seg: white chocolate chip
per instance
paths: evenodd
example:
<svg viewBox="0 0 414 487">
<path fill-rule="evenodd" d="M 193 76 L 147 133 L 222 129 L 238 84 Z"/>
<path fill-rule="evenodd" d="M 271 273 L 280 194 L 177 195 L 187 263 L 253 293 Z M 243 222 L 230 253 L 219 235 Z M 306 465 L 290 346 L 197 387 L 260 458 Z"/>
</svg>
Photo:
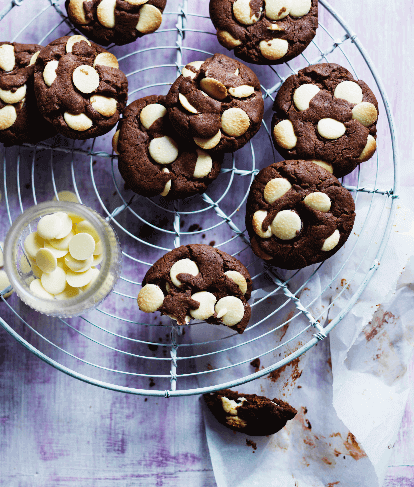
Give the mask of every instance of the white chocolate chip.
<svg viewBox="0 0 414 487">
<path fill-rule="evenodd" d="M 203 91 L 213 98 L 219 100 L 224 100 L 227 96 L 227 88 L 219 81 L 215 79 L 210 77 L 205 77 L 200 82 L 200 86 Z"/>
<path fill-rule="evenodd" d="M 325 118 L 320 120 L 319 121 L 317 127 L 319 134 L 326 139 L 330 140 L 334 140 L 339 138 L 344 135 L 346 131 L 346 127 L 343 123 L 331 118 Z"/>
<path fill-rule="evenodd" d="M 340 232 L 336 229 L 333 234 L 325 240 L 321 250 L 324 251 L 330 251 L 338 245 L 340 238 Z"/>
<path fill-rule="evenodd" d="M 362 102 L 363 96 L 362 88 L 355 82 L 351 81 L 343 81 L 336 86 L 334 93 L 334 97 L 344 99 L 350 103 L 355 104 Z"/>
<path fill-rule="evenodd" d="M 61 250 L 55 248 L 47 241 L 45 241 L 44 248 L 48 249 L 56 258 L 57 259 L 64 257 L 68 252 L 68 250 L 67 249 Z"/>
<path fill-rule="evenodd" d="M 293 125 L 290 120 L 283 120 L 274 126 L 273 132 L 275 139 L 276 143 L 281 147 L 285 149 L 292 149 L 296 146 L 297 142 L 297 138 L 295 134 Z"/>
<path fill-rule="evenodd" d="M 90 222 L 86 220 L 83 220 L 78 223 L 77 224 L 76 229 L 76 233 L 87 233 L 92 236 L 96 244 L 100 239 L 99 235 L 98 233 L 94 227 Z"/>
<path fill-rule="evenodd" d="M 243 319 L 244 315 L 244 305 L 242 301 L 238 298 L 233 296 L 227 296 L 220 299 L 215 306 L 215 310 L 217 314 L 224 308 L 228 311 L 221 317 L 221 321 L 227 326 L 231 327 L 239 323 Z"/>
<path fill-rule="evenodd" d="M 289 15 L 292 4 L 292 0 L 265 0 L 265 14 L 268 19 L 273 20 L 280 20 L 284 18 Z"/>
<path fill-rule="evenodd" d="M 63 201 L 76 203 L 80 203 L 80 202 L 76 194 L 70 191 L 64 190 L 57 193 L 58 197 L 57 199 L 56 194 L 53 198 L 53 201 L 58 201 L 56 200 Z"/>
<path fill-rule="evenodd" d="M 0 98 L 4 103 L 11 104 L 17 103 L 24 99 L 26 95 L 26 84 L 24 84 L 24 85 L 20 87 L 14 92 L 10 90 L 4 90 L 0 89 Z"/>
<path fill-rule="evenodd" d="M 234 427 L 238 429 L 242 429 L 247 427 L 247 422 L 241 418 L 240 418 L 237 416 L 229 416 L 227 417 L 226 418 L 226 424 L 230 425 L 228 426 Z"/>
<path fill-rule="evenodd" d="M 33 274 L 34 277 L 40 279 L 42 275 L 42 271 L 40 269 L 34 262 L 35 261 L 31 261 L 31 270 Z"/>
<path fill-rule="evenodd" d="M 221 319 L 227 312 L 227 308 L 223 308 L 217 313 L 216 317 L 217 319 Z"/>
<path fill-rule="evenodd" d="M 37 59 L 40 52 L 41 51 L 36 51 L 38 52 L 35 52 L 32 56 L 30 60 L 29 65 L 30 66 L 35 64 Z"/>
<path fill-rule="evenodd" d="M 231 108 L 224 111 L 221 117 L 221 122 L 223 131 L 228 135 L 235 137 L 239 137 L 246 133 L 250 126 L 250 121 L 249 117 L 245 111 L 240 108 Z"/>
<path fill-rule="evenodd" d="M 66 51 L 67 53 L 71 53 L 73 49 L 74 44 L 75 44 L 82 41 L 88 42 L 87 43 L 90 47 L 91 45 L 90 41 L 83 36 L 81 35 L 72 35 L 68 40 L 66 44 Z"/>
<path fill-rule="evenodd" d="M 53 295 L 45 290 L 41 283 L 40 279 L 35 279 L 30 283 L 29 288 L 32 293 L 38 297 L 44 299 L 52 300 L 53 299 Z"/>
<path fill-rule="evenodd" d="M 320 91 L 319 87 L 313 84 L 303 84 L 295 90 L 293 97 L 294 104 L 299 111 L 308 110 L 310 102 L 315 95 Z"/>
<path fill-rule="evenodd" d="M 317 160 L 312 160 L 311 162 L 323 168 L 329 172 L 329 173 L 333 174 L 333 168 L 332 164 L 324 162 L 325 161 Z"/>
<path fill-rule="evenodd" d="M 221 138 L 221 131 L 219 130 L 214 136 L 208 139 L 198 138 L 200 137 L 194 137 L 193 139 L 196 144 L 203 149 L 207 150 L 212 149 L 217 146 L 220 142 Z"/>
<path fill-rule="evenodd" d="M 278 60 L 282 58 L 287 53 L 289 46 L 289 42 L 283 39 L 275 38 L 277 39 L 265 40 L 261 41 L 259 45 L 260 50 L 262 55 L 267 59 L 272 60 Z"/>
<path fill-rule="evenodd" d="M 165 185 L 164 190 L 160 193 L 163 197 L 167 196 L 171 189 L 172 182 L 171 178 Z M 168 173 L 170 172 L 167 168 L 163 168 L 162 172 L 164 173 Z"/>
<path fill-rule="evenodd" d="M 215 311 L 214 306 L 217 300 L 215 296 L 211 293 L 206 291 L 202 291 L 194 294 L 190 298 L 200 303 L 199 309 L 194 310 L 190 310 L 190 315 L 195 319 L 201 320 L 205 320 L 209 318 L 214 315 Z"/>
<path fill-rule="evenodd" d="M 264 191 L 264 198 L 267 203 L 271 204 L 275 202 L 276 200 L 280 198 L 290 190 L 292 186 L 288 180 L 284 178 L 274 178 L 269 181 L 266 185 Z"/>
<path fill-rule="evenodd" d="M 239 40 L 234 38 L 229 32 L 221 30 L 217 30 L 217 37 L 219 42 L 224 46 L 229 49 L 232 49 L 242 44 L 243 43 Z"/>
<path fill-rule="evenodd" d="M 273 23 L 267 27 L 268 30 L 275 31 L 284 31 L 284 28 L 275 23 Z"/>
<path fill-rule="evenodd" d="M 116 0 L 101 0 L 97 8 L 96 15 L 97 13 L 97 18 L 100 24 L 107 28 L 115 28 L 115 14 Z"/>
<path fill-rule="evenodd" d="M 137 30 L 142 33 L 145 34 L 151 33 L 157 30 L 160 26 L 162 22 L 162 15 L 159 9 L 152 5 L 144 5 L 140 10 L 140 15 L 138 23 L 136 27 Z"/>
<path fill-rule="evenodd" d="M 62 231 L 63 227 L 63 221 L 61 217 L 58 213 L 54 213 L 47 215 L 43 216 L 40 220 L 37 227 L 37 233 L 41 238 L 46 239 L 52 239 L 56 238 L 58 234 Z"/>
<path fill-rule="evenodd" d="M 15 66 L 15 61 L 14 46 L 9 44 L 4 44 L 0 46 L 0 68 L 7 72 L 9 72 L 13 70 Z"/>
<path fill-rule="evenodd" d="M 26 238 L 24 242 L 24 248 L 26 252 L 30 258 L 35 259 L 36 255 L 38 251 L 39 250 L 44 247 L 44 239 L 36 232 L 31 232 Z"/>
<path fill-rule="evenodd" d="M 92 256 L 95 249 L 95 241 L 91 235 L 87 233 L 77 233 L 71 240 L 69 243 L 69 252 L 71 256 L 75 259 L 79 260 L 83 260 L 87 259 Z"/>
<path fill-rule="evenodd" d="M 155 121 L 159 119 L 164 117 L 167 113 L 167 109 L 162 105 L 157 103 L 153 103 L 146 106 L 141 110 L 140 115 L 140 120 L 145 129 L 149 129 Z"/>
<path fill-rule="evenodd" d="M 175 161 L 178 156 L 178 145 L 171 137 L 167 136 L 163 136 L 154 139 L 150 141 L 149 147 L 149 151 L 150 155 L 154 161 L 160 164 L 169 164 Z"/>
<path fill-rule="evenodd" d="M 98 72 L 92 67 L 88 65 L 81 65 L 76 68 L 72 74 L 73 82 L 76 88 L 81 92 L 85 94 L 91 93 L 97 89 L 100 82 L 100 78 Z"/>
<path fill-rule="evenodd" d="M 0 270 L 0 291 L 2 291 L 8 288 L 10 285 L 11 284 L 5 271 L 4 270 Z M 13 292 L 13 288 L 11 291 L 4 294 L 3 295 L 4 298 L 8 298 Z"/>
<path fill-rule="evenodd" d="M 303 200 L 305 204 L 309 207 L 318 211 L 325 212 L 329 212 L 331 205 L 331 201 L 328 195 L 324 193 L 320 192 L 315 192 L 307 195 Z"/>
<path fill-rule="evenodd" d="M 302 17 L 307 14 L 308 14 L 311 8 L 312 4 L 312 0 L 293 0 L 292 5 L 290 11 L 290 15 L 293 17 L 297 18 Z"/>
<path fill-rule="evenodd" d="M 194 276 L 198 276 L 199 270 L 197 264 L 193 261 L 187 258 L 180 260 L 173 264 L 170 271 L 170 276 L 172 281 L 175 286 L 180 287 L 182 283 L 178 280 L 177 275 L 182 273 L 185 274 L 190 274 Z"/>
<path fill-rule="evenodd" d="M 244 401 L 247 401 L 247 399 L 243 397 L 238 398 L 239 402 L 239 403 L 224 396 L 221 397 L 221 398 L 223 410 L 228 414 L 232 415 L 233 416 L 237 416 L 237 408 L 242 405 Z"/>
<path fill-rule="evenodd" d="M 66 286 L 66 273 L 61 267 L 57 266 L 53 272 L 47 273 L 43 273 L 40 279 L 43 287 L 49 293 L 54 295 L 63 292 Z"/>
<path fill-rule="evenodd" d="M 68 285 L 67 284 L 64 290 L 64 291 L 58 294 L 54 295 L 54 298 L 58 300 L 67 300 L 78 296 L 82 292 L 80 288 L 74 288 Z"/>
<path fill-rule="evenodd" d="M 291 210 L 282 210 L 277 214 L 272 223 L 271 226 L 272 233 L 278 238 L 282 240 L 290 240 L 296 237 L 299 233 L 301 231 L 302 225 L 301 219 L 297 213 Z"/>
<path fill-rule="evenodd" d="M 103 248 L 102 243 L 99 239 L 98 241 L 95 241 L 95 249 L 93 253 L 94 256 L 97 256 L 102 254 L 103 252 Z"/>
<path fill-rule="evenodd" d="M 234 97 L 239 98 L 245 98 L 251 96 L 254 92 L 255 90 L 253 86 L 246 85 L 242 85 L 235 88 L 231 88 L 228 90 L 230 94 Z"/>
<path fill-rule="evenodd" d="M 198 155 L 193 175 L 194 178 L 203 178 L 207 176 L 211 171 L 213 163 L 211 156 L 207 153 L 200 149 L 197 149 L 197 155 Z"/>
<path fill-rule="evenodd" d="M 84 5 L 84 1 L 86 0 L 70 0 L 68 7 L 68 14 L 75 19 L 75 21 L 81 25 L 87 25 L 90 21 L 87 20 L 85 16 Z"/>
<path fill-rule="evenodd" d="M 91 268 L 94 263 L 94 259 L 92 255 L 88 258 L 83 260 L 74 259 L 70 254 L 66 254 L 64 258 L 64 262 L 67 268 L 72 271 L 75 272 L 84 272 Z"/>
<path fill-rule="evenodd" d="M 376 147 L 376 142 L 375 138 L 371 135 L 369 134 L 367 138 L 367 143 L 358 159 L 363 162 L 371 158 L 374 153 L 375 153 Z"/>
<path fill-rule="evenodd" d="M 46 85 L 50 87 L 53 83 L 55 80 L 57 76 L 56 72 L 59 62 L 60 61 L 54 60 L 53 61 L 49 61 L 46 65 L 43 72 L 43 78 Z"/>
<path fill-rule="evenodd" d="M 250 0 L 236 0 L 233 4 L 233 14 L 237 21 L 244 25 L 251 25 L 257 22 L 260 19 L 253 14 L 252 13 L 250 5 Z"/>
<path fill-rule="evenodd" d="M 148 0 L 124 0 L 128 3 L 132 5 L 142 5 L 148 2 Z"/>
<path fill-rule="evenodd" d="M 91 268 L 85 272 L 74 272 L 69 270 L 66 275 L 66 280 L 68 284 L 72 287 L 80 288 L 88 285 L 92 280 L 92 279 L 96 278 L 96 271 L 92 268 Z"/>
<path fill-rule="evenodd" d="M 114 98 L 97 95 L 93 95 L 90 100 L 92 106 L 97 112 L 106 117 L 110 117 L 116 113 L 117 109 L 117 102 Z"/>
<path fill-rule="evenodd" d="M 237 284 L 244 295 L 247 291 L 247 282 L 245 278 L 242 274 L 237 271 L 228 271 L 224 273 L 226 276 Z"/>
<path fill-rule="evenodd" d="M 17 118 L 17 115 L 15 107 L 11 105 L 7 105 L 0 109 L 0 130 L 5 130 L 11 127 L 15 122 Z"/>
<path fill-rule="evenodd" d="M 104 52 L 97 55 L 94 61 L 93 66 L 100 65 L 110 67 L 117 69 L 119 68 L 119 64 L 117 58 L 112 53 L 106 52 Z"/>
<path fill-rule="evenodd" d="M 112 147 L 114 151 L 118 156 L 119 154 L 118 150 L 118 146 L 120 130 L 118 129 L 115 133 L 112 140 Z"/>
<path fill-rule="evenodd" d="M 198 71 L 201 67 L 204 62 L 205 61 L 194 61 L 189 63 L 183 68 L 182 73 L 182 75 L 185 77 L 195 78 L 197 74 L 187 68 L 187 66 L 191 66 L 195 68 Z"/>
<path fill-rule="evenodd" d="M 99 274 L 99 270 L 93 267 L 88 271 L 88 279 L 90 279 L 89 283 L 84 286 L 80 287 L 83 291 L 87 291 L 93 284 L 96 280 Z"/>
<path fill-rule="evenodd" d="M 186 317 L 185 315 L 185 320 L 184 320 L 187 325 L 191 320 L 191 317 L 187 315 Z M 178 319 L 174 316 L 169 314 L 168 316 L 173 320 L 177 321 L 178 323 Z"/>
<path fill-rule="evenodd" d="M 48 273 L 52 272 L 56 269 L 57 265 L 57 259 L 53 253 L 47 248 L 43 248 L 38 251 L 36 255 L 36 264 L 42 272 Z"/>
<path fill-rule="evenodd" d="M 371 103 L 367 102 L 361 102 L 353 107 L 352 112 L 352 118 L 357 120 L 366 127 L 368 127 L 376 121 L 378 117 L 378 113 L 375 106 Z"/>
<path fill-rule="evenodd" d="M 154 284 L 146 284 L 141 290 L 138 295 L 137 302 L 140 310 L 146 313 L 152 313 L 158 310 L 162 306 L 164 299 L 164 295 L 160 287 Z"/>
<path fill-rule="evenodd" d="M 65 112 L 64 115 L 64 119 L 68 126 L 72 129 L 76 131 L 85 131 L 89 129 L 93 124 L 92 120 L 83 113 L 78 114 L 76 115 Z"/>
<path fill-rule="evenodd" d="M 189 112 L 195 114 L 199 113 L 195 107 L 191 105 L 187 99 L 184 95 L 180 93 L 179 95 L 179 99 L 180 103 L 183 107 L 185 109 Z"/>
<path fill-rule="evenodd" d="M 74 236 L 74 232 L 71 230 L 67 236 L 61 239 L 51 239 L 49 240 L 49 244 L 56 249 L 59 250 L 63 251 L 64 250 L 68 251 L 69 247 L 69 243 L 73 236 Z"/>
<path fill-rule="evenodd" d="M 62 226 L 61 230 L 55 238 L 58 239 L 62 239 L 64 238 L 71 232 L 72 228 L 72 221 L 66 212 L 57 212 L 56 215 L 58 215 L 62 222 Z"/>
<path fill-rule="evenodd" d="M 265 219 L 267 216 L 267 212 L 263 210 L 259 210 L 254 213 L 252 220 L 252 225 L 255 232 L 258 235 L 262 238 L 266 239 L 271 237 L 272 236 L 272 232 L 270 226 L 264 232 L 262 229 L 262 224 Z"/>
</svg>

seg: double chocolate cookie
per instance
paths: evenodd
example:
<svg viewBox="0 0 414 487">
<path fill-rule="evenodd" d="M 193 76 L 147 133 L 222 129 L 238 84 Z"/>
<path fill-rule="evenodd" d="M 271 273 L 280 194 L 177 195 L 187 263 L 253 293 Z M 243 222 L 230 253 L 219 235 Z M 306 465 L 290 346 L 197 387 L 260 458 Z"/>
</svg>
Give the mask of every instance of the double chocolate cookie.
<svg viewBox="0 0 414 487">
<path fill-rule="evenodd" d="M 155 31 L 160 27 L 162 20 L 162 13 L 166 4 L 166 0 L 66 0 L 66 7 L 69 18 L 76 28 L 93 40 L 105 46 L 111 43 L 122 45 L 133 42 L 138 38 Z"/>
<path fill-rule="evenodd" d="M 6 146 L 25 143 L 34 143 L 48 138 L 56 134 L 52 126 L 44 120 L 37 108 L 33 85 L 34 64 L 42 46 L 35 44 L 25 44 L 1 42 L 0 47 L 0 141 Z"/>
<path fill-rule="evenodd" d="M 297 56 L 305 49 L 315 36 L 318 25 L 318 0 L 210 0 L 210 17 L 217 31 L 218 41 L 229 50 L 233 49 L 236 56 L 248 62 L 260 64 L 279 64 L 288 61 Z"/>
<path fill-rule="evenodd" d="M 35 67 L 35 90 L 38 106 L 42 114 L 55 128 L 60 133 L 70 138 L 77 139 L 85 139 L 102 135 L 111 130 L 118 121 L 120 115 L 125 107 L 128 94 L 128 84 L 126 76 L 119 68 L 116 57 L 102 48 L 79 35 L 61 37 L 43 48 L 38 56 Z"/>
<path fill-rule="evenodd" d="M 275 398 L 271 400 L 263 396 L 259 396 L 254 394 L 242 394 L 228 389 L 224 389 L 213 393 L 203 395 L 206 404 L 216 419 L 222 424 L 230 429 L 244 433 L 251 436 L 264 436 L 274 434 L 283 428 L 289 420 L 293 419 L 297 413 L 297 410 L 284 401 Z"/>
<path fill-rule="evenodd" d="M 232 152 L 242 147 L 256 134 L 260 127 L 264 110 L 264 104 L 260 89 L 260 83 L 253 71 L 240 62 L 221 54 L 216 54 L 205 61 L 197 61 L 190 63 L 183 69 L 182 74 L 173 84 L 167 96 L 166 102 L 170 119 L 173 126 L 184 138 L 193 140 L 201 148 L 210 152 Z"/>
<path fill-rule="evenodd" d="M 171 251 L 158 260 L 148 271 L 143 281 L 143 287 L 138 296 L 138 305 L 141 310 L 148 313 L 158 311 L 176 320 L 180 325 L 184 325 L 192 319 L 201 320 L 214 324 L 223 324 L 233 329 L 239 333 L 243 333 L 250 319 L 251 311 L 248 301 L 251 295 L 252 283 L 249 273 L 240 261 L 224 252 L 208 245 L 198 244 L 192 244 L 179 247 Z"/>
<path fill-rule="evenodd" d="M 246 225 L 250 238 L 253 251 L 261 258 L 266 260 L 272 265 L 285 269 L 298 269 L 327 259 L 340 249 L 347 239 L 353 227 L 355 216 L 355 206 L 352 196 L 348 190 L 341 185 L 337 178 L 318 165 L 308 161 L 282 161 L 273 164 L 260 171 L 252 184 L 247 203 L 246 216 Z"/>
<path fill-rule="evenodd" d="M 167 115 L 167 111 L 164 96 L 149 96 L 133 102 L 126 108 L 118 130 L 114 136 L 113 142 L 114 150 L 119 154 L 118 161 L 118 168 L 128 187 L 138 194 L 145 196 L 161 195 L 169 199 L 183 198 L 204 192 L 212 181 L 216 179 L 219 174 L 223 156 L 219 154 L 211 155 L 200 149 L 194 143 L 183 140 L 172 127 Z"/>
<path fill-rule="evenodd" d="M 371 158 L 376 149 L 376 128 L 378 116 L 378 103 L 373 93 L 364 81 L 354 79 L 350 72 L 337 64 L 328 63 L 309 66 L 299 71 L 297 75 L 290 76 L 281 87 L 274 102 L 275 113 L 272 122 L 272 135 L 276 149 L 286 159 L 301 159 L 320 160 L 333 166 L 333 173 L 339 178 L 351 172 L 362 162 Z"/>
</svg>

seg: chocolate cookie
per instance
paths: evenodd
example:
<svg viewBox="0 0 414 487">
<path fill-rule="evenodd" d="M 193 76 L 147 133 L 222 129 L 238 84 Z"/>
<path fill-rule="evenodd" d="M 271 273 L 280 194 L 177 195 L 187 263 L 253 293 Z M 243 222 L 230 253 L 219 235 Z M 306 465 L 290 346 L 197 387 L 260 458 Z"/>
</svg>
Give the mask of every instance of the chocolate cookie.
<svg viewBox="0 0 414 487">
<path fill-rule="evenodd" d="M 115 151 L 119 154 L 118 165 L 119 170 L 128 187 L 140 195 L 149 196 L 161 195 L 169 199 L 183 198 L 204 192 L 212 181 L 216 179 L 219 174 L 223 156 L 219 154 L 211 156 L 192 143 L 184 140 L 173 129 L 167 115 L 164 96 L 149 96 L 133 102 L 126 108 L 118 130 L 114 135 L 113 144 Z"/>
<path fill-rule="evenodd" d="M 264 104 L 260 89 L 260 83 L 254 72 L 240 62 L 221 54 L 217 54 L 203 62 L 197 61 L 190 63 L 183 69 L 182 74 L 173 84 L 167 96 L 167 104 L 169 116 L 174 128 L 185 138 L 194 140 L 197 145 L 203 149 L 212 152 L 232 152 L 242 147 L 256 134 L 260 127 L 264 110 Z"/>
<path fill-rule="evenodd" d="M 206 404 L 216 419 L 222 424 L 230 429 L 244 433 L 251 436 L 264 436 L 274 434 L 283 428 L 289 420 L 293 419 L 297 413 L 297 410 L 284 401 L 275 398 L 271 400 L 263 396 L 239 393 L 228 389 L 224 389 L 213 393 L 203 395 Z"/>
<path fill-rule="evenodd" d="M 240 261 L 224 252 L 208 245 L 198 244 L 192 244 L 176 248 L 159 259 L 148 271 L 143 281 L 143 287 L 138 296 L 138 305 L 141 310 L 148 313 L 158 311 L 173 318 L 181 325 L 188 323 L 192 318 L 214 324 L 224 324 L 240 333 L 244 331 L 250 319 L 251 311 L 248 301 L 251 295 L 252 283 L 249 273 Z"/>
<path fill-rule="evenodd" d="M 55 128 L 60 133 L 70 138 L 77 139 L 86 139 L 104 134 L 111 130 L 118 121 L 120 115 L 125 107 L 127 99 L 128 82 L 124 73 L 118 69 L 118 62 L 115 56 L 82 36 L 76 35 L 59 38 L 42 49 L 36 61 L 34 79 L 38 106 L 41 113 Z"/>
<path fill-rule="evenodd" d="M 138 38 L 155 31 L 160 27 L 162 20 L 162 13 L 166 4 L 166 0 L 66 0 L 66 7 L 69 18 L 76 28 L 96 42 L 105 46 L 111 43 L 122 45 L 133 42 Z"/>
<path fill-rule="evenodd" d="M 52 126 L 44 120 L 38 111 L 33 86 L 34 64 L 42 46 L 35 44 L 25 44 L 0 42 L 0 141 L 6 146 L 25 143 L 34 143 L 48 138 L 56 134 Z"/>
<path fill-rule="evenodd" d="M 358 164 L 371 158 L 376 149 L 376 127 L 378 115 L 378 103 L 373 93 L 363 80 L 356 81 L 348 70 L 336 64 L 329 63 L 310 66 L 299 71 L 297 75 L 290 76 L 281 87 L 275 99 L 274 107 L 275 113 L 272 122 L 272 135 L 276 149 L 286 159 L 310 159 L 320 160 L 332 165 L 335 176 L 341 177 L 353 171 Z"/>
<path fill-rule="evenodd" d="M 340 249 L 347 239 L 353 227 L 355 216 L 355 206 L 351 193 L 341 185 L 337 178 L 324 169 L 310 161 L 282 161 L 273 164 L 260 171 L 252 184 L 247 203 L 246 216 L 246 225 L 251 241 L 252 248 L 256 255 L 266 260 L 272 265 L 285 269 L 298 269 L 327 259 Z"/>
<path fill-rule="evenodd" d="M 210 17 L 217 31 L 218 41 L 229 50 L 233 49 L 236 56 L 248 62 L 259 64 L 279 64 L 288 61 L 297 56 L 305 49 L 315 36 L 318 25 L 318 0 L 210 0 Z"/>
</svg>

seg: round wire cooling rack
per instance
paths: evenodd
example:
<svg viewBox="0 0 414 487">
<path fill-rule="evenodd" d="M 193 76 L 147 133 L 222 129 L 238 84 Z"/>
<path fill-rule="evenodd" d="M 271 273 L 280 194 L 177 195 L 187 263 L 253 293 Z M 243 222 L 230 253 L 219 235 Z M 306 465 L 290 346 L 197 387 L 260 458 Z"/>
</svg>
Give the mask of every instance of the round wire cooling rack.
<svg viewBox="0 0 414 487">
<path fill-rule="evenodd" d="M 7 222 L 0 235 L 2 239 L 15 218 L 29 206 L 56 197 L 61 190 L 73 190 L 80 201 L 103 214 L 116 230 L 123 250 L 123 271 L 114 291 L 97 309 L 83 316 L 66 320 L 43 316 L 26 307 L 14 294 L 6 300 L 4 296 L 11 288 L 0 291 L 0 323 L 7 332 L 42 360 L 75 378 L 108 389 L 135 394 L 169 397 L 202 393 L 235 386 L 265 375 L 291 362 L 328 335 L 356 303 L 380 263 L 392 225 L 398 188 L 396 138 L 391 112 L 384 90 L 369 57 L 356 36 L 325 0 L 320 0 L 320 21 L 317 36 L 301 56 L 283 66 L 252 66 L 262 83 L 265 106 L 264 125 L 251 143 L 225 159 L 220 176 L 204 194 L 171 204 L 160 198 L 149 199 L 135 195 L 126 188 L 117 170 L 116 157 L 110 150 L 112 133 L 91 141 L 70 141 L 62 137 L 37 144 L 3 149 L 3 201 L 0 207 L 1 220 Z M 268 129 L 275 92 L 287 77 L 307 65 L 320 62 L 337 62 L 368 82 L 381 104 L 377 155 L 343 180 L 343 184 L 354 194 L 357 216 L 354 232 L 343 249 L 325 263 L 298 271 L 283 271 L 267 266 L 251 252 L 244 224 L 244 207 L 250 185 L 257 171 L 277 160 Z M 196 322 L 181 328 L 168 318 L 140 313 L 135 302 L 143 277 L 152 263 L 172 248 L 189 243 L 208 243 L 238 257 L 248 268 L 253 278 L 252 320 L 242 336 L 229 329 Z M 215 52 L 225 52 L 217 42 L 208 15 L 208 2 L 196 1 L 180 0 L 169 0 L 161 30 L 128 46 L 110 46 L 129 80 L 129 101 L 151 94 L 165 94 L 184 65 L 193 60 L 204 59 Z M 11 41 L 46 44 L 58 37 L 74 32 L 65 15 L 64 0 L 13 0 L 0 14 L 3 32 L 9 32 Z M 26 16 L 28 21 L 23 28 L 16 28 Z"/>
</svg>

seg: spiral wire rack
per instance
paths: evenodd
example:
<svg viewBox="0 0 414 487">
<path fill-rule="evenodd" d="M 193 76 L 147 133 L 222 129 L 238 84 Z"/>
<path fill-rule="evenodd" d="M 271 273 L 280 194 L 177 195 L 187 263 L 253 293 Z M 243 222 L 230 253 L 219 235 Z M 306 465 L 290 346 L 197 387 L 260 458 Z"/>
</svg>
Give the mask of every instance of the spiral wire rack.
<svg viewBox="0 0 414 487">
<path fill-rule="evenodd" d="M 362 204 L 364 209 L 358 228 L 359 235 L 347 244 L 330 275 L 323 281 L 319 292 L 307 301 L 301 298 L 325 272 L 325 263 L 300 271 L 283 271 L 269 267 L 252 254 L 244 225 L 244 206 L 250 185 L 259 169 L 276 160 L 267 122 L 249 145 L 225 159 L 221 175 L 206 193 L 180 202 L 169 203 L 160 198 L 147 199 L 133 194 L 124 187 L 116 168 L 116 156 L 109 151 L 110 135 L 89 141 L 70 141 L 58 136 L 52 141 L 12 148 L 3 148 L 3 182 L 4 202 L 0 209 L 1 217 L 10 224 L 25 208 L 58 194 L 61 189 L 72 189 L 81 202 L 101 212 L 118 233 L 123 251 L 123 273 L 112 294 L 98 309 L 81 317 L 63 320 L 39 315 L 22 304 L 15 295 L 5 299 L 10 287 L 0 291 L 0 323 L 7 332 L 42 360 L 73 377 L 96 386 L 127 393 L 167 397 L 202 393 L 235 386 L 268 374 L 288 364 L 326 337 L 355 304 L 379 265 L 391 230 L 398 195 L 397 150 L 393 120 L 385 92 L 370 59 L 356 36 L 325 0 L 320 0 L 320 21 L 317 37 L 299 58 L 282 66 L 253 66 L 263 85 L 267 121 L 275 93 L 288 76 L 307 65 L 322 62 L 342 62 L 358 78 L 351 60 L 359 55 L 365 64 L 364 76 L 370 75 L 386 116 L 381 114 L 384 125 L 381 144 L 374 159 L 342 181 L 354 195 L 357 211 Z M 242 336 L 226 328 L 196 323 L 181 328 L 166 317 L 142 315 L 135 302 L 145 271 L 164 253 L 183 244 L 208 242 L 208 237 L 222 240 L 210 243 L 241 259 L 251 273 L 256 293 L 252 299 L 253 319 Z M 189 12 L 188 0 L 169 0 L 162 29 L 138 42 L 142 48 L 110 46 L 130 82 L 129 102 L 144 95 L 165 92 L 186 63 L 214 54 L 205 50 L 205 36 L 212 41 L 215 51 L 224 51 L 216 42 L 211 24 L 206 13 Z M 62 0 L 40 0 L 31 21 L 16 33 L 11 41 L 45 43 L 74 31 L 65 14 Z M 0 21 L 4 22 L 30 0 L 13 0 L 0 14 Z M 381 177 L 385 163 L 392 172 L 392 182 Z M 264 365 L 252 374 L 251 362 L 258 357 Z M 329 297 L 325 308 L 315 308 L 316 301 Z M 154 63 L 141 65 L 140 61 L 150 56 Z M 334 314 L 334 306 L 341 302 L 340 310 Z M 338 280 L 347 284 L 335 289 Z M 127 70 L 133 63 L 137 69 Z"/>
</svg>

